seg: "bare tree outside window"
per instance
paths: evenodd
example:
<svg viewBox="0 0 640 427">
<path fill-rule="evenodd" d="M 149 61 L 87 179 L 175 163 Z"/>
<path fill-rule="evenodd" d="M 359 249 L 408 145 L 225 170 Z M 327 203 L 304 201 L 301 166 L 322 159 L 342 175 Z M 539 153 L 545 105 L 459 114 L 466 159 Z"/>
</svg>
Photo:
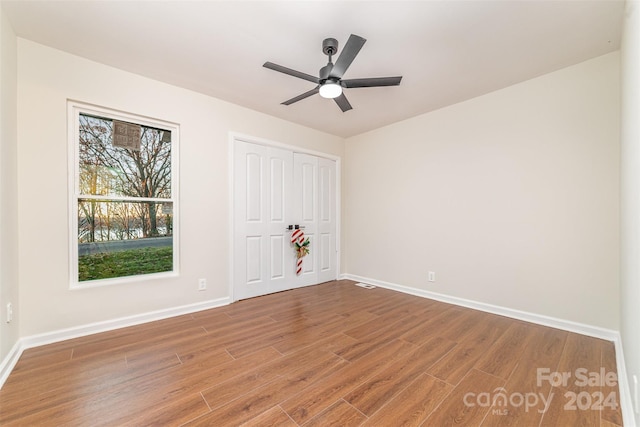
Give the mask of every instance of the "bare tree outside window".
<svg viewBox="0 0 640 427">
<path fill-rule="evenodd" d="M 130 126 L 135 143 L 131 145 L 124 145 L 114 138 L 114 119 L 81 113 L 78 116 L 78 197 L 77 201 L 78 249 L 78 281 L 83 281 L 173 271 L 173 210 L 172 187 L 172 144 L 171 131 L 133 123 L 118 122 L 119 129 Z"/>
</svg>

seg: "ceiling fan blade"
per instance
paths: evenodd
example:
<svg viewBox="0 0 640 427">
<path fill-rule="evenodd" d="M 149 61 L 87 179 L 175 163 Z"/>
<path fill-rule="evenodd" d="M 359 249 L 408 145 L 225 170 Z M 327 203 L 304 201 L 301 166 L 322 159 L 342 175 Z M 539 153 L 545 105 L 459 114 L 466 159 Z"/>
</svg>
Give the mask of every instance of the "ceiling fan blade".
<svg viewBox="0 0 640 427">
<path fill-rule="evenodd" d="M 336 78 L 340 79 L 346 71 L 361 49 L 366 41 L 367 40 L 357 35 L 351 34 L 334 65 L 330 73 L 330 77 Z"/>
<path fill-rule="evenodd" d="M 395 86 L 400 84 L 402 76 L 395 77 L 389 77 L 371 78 L 349 79 L 341 81 L 341 85 L 346 88 L 376 87 L 389 86 Z"/>
<path fill-rule="evenodd" d="M 352 109 L 351 105 L 344 94 L 343 92 L 341 95 L 335 98 L 334 99 L 337 105 L 341 108 L 342 112 L 345 112 Z"/>
<path fill-rule="evenodd" d="M 319 83 L 319 78 L 302 72 L 301 72 L 276 64 L 269 62 L 264 62 L 263 67 L 276 71 L 292 76 L 307 80 L 317 84 Z"/>
<path fill-rule="evenodd" d="M 319 84 L 317 87 L 313 89 L 295 97 L 281 103 L 283 105 L 289 105 L 291 104 L 299 101 L 315 94 L 319 92 L 319 86 L 320 88 Z"/>
</svg>

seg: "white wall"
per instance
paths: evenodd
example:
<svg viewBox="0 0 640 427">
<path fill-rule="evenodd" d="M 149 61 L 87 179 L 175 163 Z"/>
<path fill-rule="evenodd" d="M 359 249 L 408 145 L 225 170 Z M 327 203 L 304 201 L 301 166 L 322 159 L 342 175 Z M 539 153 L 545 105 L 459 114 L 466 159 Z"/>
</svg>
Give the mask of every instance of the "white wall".
<svg viewBox="0 0 640 427">
<path fill-rule="evenodd" d="M 1 196 L 0 203 L 0 361 L 6 356 L 19 338 L 19 312 L 18 307 L 19 299 L 17 259 L 18 247 L 17 218 L 18 190 L 17 185 L 17 47 L 15 33 L 0 6 L 0 192 Z M 15 313 L 14 320 L 10 323 L 6 323 L 6 305 L 9 301 L 13 304 Z"/>
<path fill-rule="evenodd" d="M 345 147 L 344 236 L 348 244 L 344 254 L 346 271 L 354 275 L 615 330 L 619 329 L 619 124 L 620 119 L 619 56 L 616 52 L 468 101 L 347 139 Z M 427 283 L 427 271 L 436 272 L 436 283 Z"/>
<path fill-rule="evenodd" d="M 343 156 L 343 139 L 335 137 L 199 94 L 118 70 L 18 38 L 18 97 L 20 249 L 19 253 L 21 336 L 25 336 L 229 296 L 229 189 L 228 152 L 229 130 L 340 156 Z M 73 291 L 69 290 L 68 251 L 71 236 L 68 230 L 67 159 L 67 98 L 179 123 L 180 127 L 180 277 Z M 197 278 L 208 278 L 208 291 L 197 291 Z"/>
<path fill-rule="evenodd" d="M 622 263 L 621 276 L 621 331 L 627 372 L 629 376 L 629 384 L 633 385 L 631 376 L 634 374 L 640 376 L 640 119 L 640 3 L 636 1 L 628 1 L 625 19 L 621 52 L 622 58 L 622 118 L 621 173 Z M 640 425 L 640 415 L 636 414 L 636 423 Z"/>
</svg>

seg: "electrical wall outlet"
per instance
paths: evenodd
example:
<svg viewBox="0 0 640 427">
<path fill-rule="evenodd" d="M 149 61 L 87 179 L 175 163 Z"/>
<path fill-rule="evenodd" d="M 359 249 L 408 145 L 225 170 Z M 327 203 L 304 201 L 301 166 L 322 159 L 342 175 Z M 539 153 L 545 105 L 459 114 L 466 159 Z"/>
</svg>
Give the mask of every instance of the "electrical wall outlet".
<svg viewBox="0 0 640 427">
<path fill-rule="evenodd" d="M 9 323 L 13 320 L 13 313 L 12 304 L 10 301 L 6 306 L 6 322 Z"/>
<path fill-rule="evenodd" d="M 435 272 L 430 272 L 432 271 L 428 272 L 428 281 L 431 282 L 435 282 Z"/>
<path fill-rule="evenodd" d="M 198 289 L 199 291 L 203 291 L 207 289 L 207 282 L 205 278 L 202 278 L 198 280 Z"/>
</svg>

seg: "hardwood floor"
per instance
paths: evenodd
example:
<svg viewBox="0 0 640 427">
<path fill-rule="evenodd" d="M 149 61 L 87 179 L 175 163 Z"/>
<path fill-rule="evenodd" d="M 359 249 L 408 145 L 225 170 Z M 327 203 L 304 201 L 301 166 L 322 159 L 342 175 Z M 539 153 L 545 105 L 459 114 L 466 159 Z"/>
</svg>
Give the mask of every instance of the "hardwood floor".
<svg viewBox="0 0 640 427">
<path fill-rule="evenodd" d="M 0 393 L 0 426 L 143 426 L 147 425 L 228 426 L 438 426 L 453 425 L 490 426 L 622 426 L 616 379 L 602 381 L 605 373 L 616 372 L 614 348 L 610 342 L 382 289 L 364 289 L 344 280 L 246 300 L 224 307 L 57 343 L 25 351 Z"/>
</svg>

